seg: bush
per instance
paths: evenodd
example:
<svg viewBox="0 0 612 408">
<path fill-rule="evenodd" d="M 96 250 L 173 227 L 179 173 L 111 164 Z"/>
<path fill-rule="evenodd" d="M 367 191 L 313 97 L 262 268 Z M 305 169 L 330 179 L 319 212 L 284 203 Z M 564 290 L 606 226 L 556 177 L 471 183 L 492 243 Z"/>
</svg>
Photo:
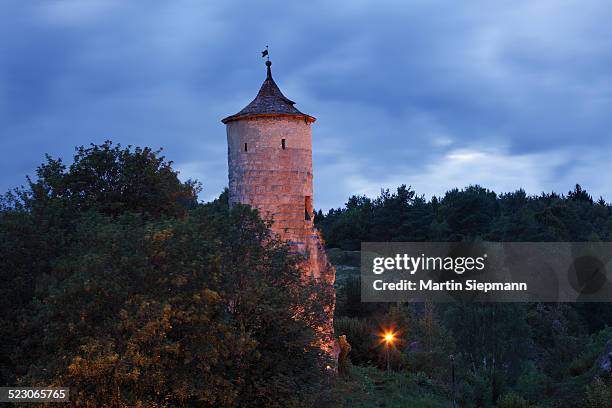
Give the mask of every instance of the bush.
<svg viewBox="0 0 612 408">
<path fill-rule="evenodd" d="M 375 342 L 371 327 L 367 320 L 357 318 L 341 317 L 334 320 L 335 332 L 337 336 L 345 335 L 348 342 L 351 346 L 351 351 L 349 356 L 353 364 L 361 365 L 365 365 L 369 362 L 373 362 L 377 361 L 377 353 L 374 348 Z"/>
<path fill-rule="evenodd" d="M 492 389 L 492 385 L 485 370 L 480 369 L 475 372 L 471 371 L 467 373 L 465 380 L 461 385 L 459 389 L 458 395 L 459 407 L 470 408 L 491 407 L 493 399 Z"/>
<path fill-rule="evenodd" d="M 548 394 L 551 381 L 548 377 L 531 362 L 529 362 L 523 372 L 518 378 L 516 386 L 517 391 L 527 399 L 531 403 L 535 403 L 543 399 Z"/>
</svg>

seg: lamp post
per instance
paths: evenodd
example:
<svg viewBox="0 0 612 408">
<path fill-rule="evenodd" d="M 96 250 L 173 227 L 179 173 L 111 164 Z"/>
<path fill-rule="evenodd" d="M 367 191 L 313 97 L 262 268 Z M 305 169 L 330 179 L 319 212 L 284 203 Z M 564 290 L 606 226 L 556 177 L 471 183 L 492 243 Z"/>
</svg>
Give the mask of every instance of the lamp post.
<svg viewBox="0 0 612 408">
<path fill-rule="evenodd" d="M 392 344 L 395 340 L 395 334 L 392 332 L 388 332 L 386 333 L 385 333 L 383 338 L 385 343 L 386 357 L 386 369 L 388 373 L 390 369 L 390 354 L 389 350 Z"/>
</svg>

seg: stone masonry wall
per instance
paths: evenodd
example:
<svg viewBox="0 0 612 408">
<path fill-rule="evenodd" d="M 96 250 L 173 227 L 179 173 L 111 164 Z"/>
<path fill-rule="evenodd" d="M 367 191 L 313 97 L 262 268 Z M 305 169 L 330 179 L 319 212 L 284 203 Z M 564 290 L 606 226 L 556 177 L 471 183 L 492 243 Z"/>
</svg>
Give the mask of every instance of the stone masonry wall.
<svg viewBox="0 0 612 408">
<path fill-rule="evenodd" d="M 274 223 L 272 229 L 283 239 L 295 245 L 298 251 L 302 252 L 306 249 L 307 241 L 313 232 L 313 216 L 312 209 L 306 218 L 306 200 L 313 200 L 312 173 L 312 146 L 311 125 L 298 118 L 278 117 L 254 117 L 231 122 L 227 124 L 229 176 L 229 204 L 238 203 L 248 204 L 259 209 L 262 219 L 273 219 Z M 282 139 L 285 139 L 285 149 L 282 148 Z"/>
</svg>

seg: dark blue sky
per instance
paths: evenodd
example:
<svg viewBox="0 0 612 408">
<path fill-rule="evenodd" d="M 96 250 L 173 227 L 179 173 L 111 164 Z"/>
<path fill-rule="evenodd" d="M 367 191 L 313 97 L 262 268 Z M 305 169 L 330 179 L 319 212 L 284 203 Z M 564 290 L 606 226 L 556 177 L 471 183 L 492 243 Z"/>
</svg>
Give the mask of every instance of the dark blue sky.
<svg viewBox="0 0 612 408">
<path fill-rule="evenodd" d="M 22 184 L 48 153 L 70 161 L 75 146 L 112 140 L 117 143 L 163 147 L 184 178 L 197 178 L 204 184 L 203 200 L 217 196 L 227 183 L 226 138 L 220 119 L 241 109 L 254 97 L 266 74 L 259 52 L 269 44 L 275 79 L 287 97 L 297 102 L 297 108 L 318 118 L 314 125 L 315 207 L 341 206 L 351 194 L 377 195 L 381 187 L 393 188 L 404 182 L 427 196 L 443 194 L 447 189 L 478 183 L 501 193 L 523 187 L 530 193 L 549 191 L 565 192 L 578 182 L 594 195 L 612 199 L 612 9 L 606 1 L 519 1 L 303 2 L 269 1 L 247 2 L 70 0 L 29 2 L 4 0 L 0 5 L 0 191 Z"/>
</svg>

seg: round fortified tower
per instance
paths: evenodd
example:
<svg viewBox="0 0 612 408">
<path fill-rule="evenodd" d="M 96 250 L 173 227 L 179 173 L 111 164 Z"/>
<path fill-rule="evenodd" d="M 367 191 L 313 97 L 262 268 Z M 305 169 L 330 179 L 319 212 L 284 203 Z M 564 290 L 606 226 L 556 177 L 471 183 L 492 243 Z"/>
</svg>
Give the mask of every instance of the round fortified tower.
<svg viewBox="0 0 612 408">
<path fill-rule="evenodd" d="M 267 76 L 255 99 L 238 113 L 222 120 L 227 130 L 229 177 L 229 196 L 230 206 L 236 203 L 248 204 L 259 209 L 262 218 L 273 220 L 272 230 L 291 245 L 297 251 L 303 253 L 309 252 L 308 240 L 317 232 L 313 229 L 313 184 L 312 161 L 312 136 L 311 125 L 316 119 L 294 108 L 294 102 L 284 96 L 272 78 L 271 69 L 271 62 L 267 60 Z"/>
<path fill-rule="evenodd" d="M 258 209 L 262 218 L 273 221 L 272 231 L 290 244 L 292 250 L 305 256 L 303 267 L 305 277 L 315 279 L 322 284 L 321 301 L 328 317 L 324 326 L 315 328 L 319 334 L 318 339 L 321 348 L 337 359 L 338 348 L 333 336 L 333 313 L 335 305 L 335 269 L 328 261 L 319 232 L 314 227 L 312 153 L 312 137 L 311 126 L 315 118 L 301 112 L 294 107 L 294 102 L 284 96 L 272 78 L 271 61 L 266 61 L 267 76 L 255 99 L 237 114 L 229 116 L 222 120 L 227 130 L 229 177 L 229 206 L 239 203 L 249 205 Z"/>
</svg>

